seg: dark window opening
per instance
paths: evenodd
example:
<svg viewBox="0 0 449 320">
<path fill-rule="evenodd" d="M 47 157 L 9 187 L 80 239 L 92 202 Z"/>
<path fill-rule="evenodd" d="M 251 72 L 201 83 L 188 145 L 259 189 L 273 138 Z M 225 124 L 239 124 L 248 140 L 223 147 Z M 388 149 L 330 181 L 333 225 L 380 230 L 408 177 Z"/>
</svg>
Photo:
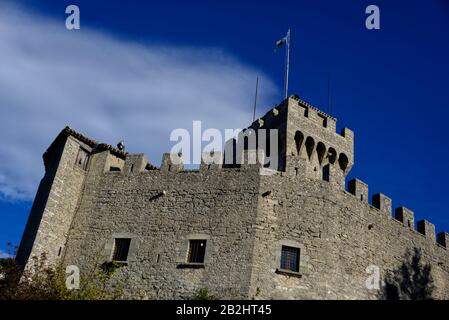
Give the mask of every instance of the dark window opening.
<svg viewBox="0 0 449 320">
<path fill-rule="evenodd" d="M 341 170 L 346 171 L 346 170 L 348 166 L 349 162 L 348 158 L 345 154 L 341 153 L 338 160 Z"/>
<path fill-rule="evenodd" d="M 322 172 L 322 176 L 323 180 L 329 182 L 330 180 L 330 167 L 331 166 L 327 165 L 323 167 Z"/>
<path fill-rule="evenodd" d="M 302 145 L 304 139 L 304 135 L 299 131 L 298 130 L 295 134 L 295 138 L 294 136 L 295 142 L 297 155 L 300 155 L 300 153 Z"/>
<path fill-rule="evenodd" d="M 281 269 L 295 272 L 299 272 L 300 250 L 299 248 L 292 247 L 286 246 L 282 246 L 281 259 Z"/>
<path fill-rule="evenodd" d="M 127 238 L 116 238 L 115 241 L 113 255 L 112 260 L 122 262 L 127 261 L 130 245 L 131 239 Z"/>
<path fill-rule="evenodd" d="M 315 143 L 315 142 L 312 137 L 307 137 L 305 144 L 307 153 L 309 160 L 312 158 L 312 154 L 314 149 Z"/>
<path fill-rule="evenodd" d="M 329 162 L 332 164 L 334 164 L 336 160 L 337 156 L 337 153 L 335 149 L 333 148 L 329 148 L 328 153 Z"/>
<path fill-rule="evenodd" d="M 111 172 L 120 172 L 121 170 L 119 167 L 111 166 L 109 170 Z"/>
<path fill-rule="evenodd" d="M 323 161 L 326 151 L 326 147 L 325 146 L 322 142 L 318 142 L 317 146 L 317 150 L 318 160 L 320 164 L 321 165 Z"/>
<path fill-rule="evenodd" d="M 188 263 L 204 263 L 205 252 L 206 246 L 206 240 L 190 240 L 189 245 Z"/>
<path fill-rule="evenodd" d="M 266 157 L 270 157 L 271 155 L 271 145 L 270 134 L 271 136 L 270 130 L 266 130 L 266 140 L 265 151 L 265 155 Z"/>
<path fill-rule="evenodd" d="M 76 164 L 84 170 L 88 169 L 87 168 L 89 157 L 89 152 L 82 148 L 79 148 L 79 149 L 76 160 Z"/>
</svg>

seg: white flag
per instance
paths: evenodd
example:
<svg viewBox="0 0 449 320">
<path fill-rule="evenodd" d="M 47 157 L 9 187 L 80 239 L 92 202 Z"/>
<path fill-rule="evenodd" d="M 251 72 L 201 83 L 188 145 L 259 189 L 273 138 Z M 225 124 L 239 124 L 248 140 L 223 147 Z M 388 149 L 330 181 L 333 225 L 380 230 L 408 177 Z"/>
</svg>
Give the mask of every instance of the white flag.
<svg viewBox="0 0 449 320">
<path fill-rule="evenodd" d="M 290 30 L 288 30 L 287 35 L 281 39 L 276 42 L 276 48 L 280 48 L 281 47 L 285 44 L 289 43 L 290 39 Z"/>
<path fill-rule="evenodd" d="M 287 37 L 285 37 L 281 39 L 276 42 L 276 47 L 278 47 L 278 48 L 283 46 L 286 42 L 287 41 Z"/>
</svg>

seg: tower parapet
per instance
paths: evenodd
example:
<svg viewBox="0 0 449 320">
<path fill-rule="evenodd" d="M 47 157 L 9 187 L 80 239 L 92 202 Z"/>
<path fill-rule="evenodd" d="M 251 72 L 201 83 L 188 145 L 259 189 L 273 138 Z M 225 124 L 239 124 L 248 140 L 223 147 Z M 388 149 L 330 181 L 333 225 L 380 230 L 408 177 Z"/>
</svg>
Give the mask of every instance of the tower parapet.
<svg viewBox="0 0 449 320">
<path fill-rule="evenodd" d="M 296 94 L 286 99 L 257 120 L 249 127 L 257 133 L 257 129 L 278 129 L 278 155 L 279 163 L 278 170 L 292 172 L 313 179 L 333 181 L 339 186 L 343 188 L 345 183 L 345 178 L 354 164 L 354 131 L 344 127 L 339 135 L 336 131 L 336 119 L 300 99 Z"/>
<path fill-rule="evenodd" d="M 62 257 L 66 243 L 69 230 L 79 202 L 87 172 L 90 165 L 90 156 L 97 145 L 95 141 L 85 138 L 67 127 L 60 132 L 60 133 L 44 154 L 45 175 L 41 181 L 29 216 L 17 255 L 17 260 L 24 268 L 32 256 L 40 257 L 45 254 L 48 264 L 54 264 Z"/>
</svg>

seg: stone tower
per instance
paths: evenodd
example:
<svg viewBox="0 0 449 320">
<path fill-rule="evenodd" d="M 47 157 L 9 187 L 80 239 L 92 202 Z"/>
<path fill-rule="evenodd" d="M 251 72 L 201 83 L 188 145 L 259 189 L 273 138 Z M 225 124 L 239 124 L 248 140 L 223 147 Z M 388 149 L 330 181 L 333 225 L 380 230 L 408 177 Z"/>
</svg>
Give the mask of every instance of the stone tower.
<svg viewBox="0 0 449 320">
<path fill-rule="evenodd" d="M 305 102 L 295 95 L 284 101 L 253 123 L 248 129 L 253 129 L 257 135 L 258 129 L 278 129 L 278 135 L 279 164 L 278 171 L 291 171 L 306 178 L 319 179 L 336 182 L 340 187 L 344 189 L 345 178 L 354 164 L 354 132 L 347 128 L 343 128 L 340 135 L 336 131 L 336 119 Z M 267 146 L 269 143 L 269 139 L 267 134 Z"/>
<path fill-rule="evenodd" d="M 17 255 L 17 261 L 24 267 L 31 256 L 37 256 L 46 255 L 47 262 L 54 264 L 60 261 L 67 241 L 67 237 L 82 195 L 89 164 L 89 157 L 94 153 L 109 149 L 114 151 L 118 156 L 125 157 L 124 153 L 107 145 L 98 143 L 85 137 L 66 127 L 61 132 L 43 155 L 45 174 L 39 185 L 36 197 L 32 207 L 20 246 Z"/>
</svg>

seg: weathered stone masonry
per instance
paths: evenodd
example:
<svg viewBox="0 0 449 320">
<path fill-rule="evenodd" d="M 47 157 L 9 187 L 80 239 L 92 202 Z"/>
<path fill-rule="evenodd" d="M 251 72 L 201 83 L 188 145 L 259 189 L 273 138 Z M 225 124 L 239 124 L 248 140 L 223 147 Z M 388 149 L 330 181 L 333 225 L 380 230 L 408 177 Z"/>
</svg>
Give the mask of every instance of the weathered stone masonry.
<svg viewBox="0 0 449 320">
<path fill-rule="evenodd" d="M 126 263 L 113 276 L 112 281 L 123 285 L 128 296 L 136 298 L 190 298 L 199 288 L 206 288 L 213 294 L 222 298 L 301 299 L 377 299 L 379 293 L 365 288 L 366 268 L 370 265 L 379 265 L 382 275 L 400 265 L 408 248 L 421 247 L 424 260 L 431 264 L 436 288 L 433 296 L 442 299 L 449 299 L 449 255 L 447 249 L 448 233 L 435 234 L 435 227 L 428 221 L 418 221 L 416 231 L 413 212 L 402 207 L 396 209 L 393 216 L 391 199 L 380 193 L 373 195 L 371 205 L 368 201 L 368 185 L 357 179 L 350 181 L 345 191 L 345 177 L 354 164 L 354 133 L 345 127 L 340 135 L 336 133 L 336 120 L 293 95 L 252 124 L 250 129 L 269 128 L 279 129 L 279 169 L 274 175 L 260 175 L 260 165 L 243 164 L 238 167 L 223 167 L 219 164 L 202 164 L 199 170 L 184 170 L 183 165 L 172 163 L 168 154 L 164 155 L 160 168 L 150 165 L 143 154 L 129 154 L 105 144 L 100 144 L 67 128 L 62 131 L 44 155 L 46 173 L 39 187 L 20 247 L 17 260 L 25 266 L 30 257 L 45 252 L 52 263 L 75 264 L 82 270 L 90 270 L 92 266 L 112 259 L 115 239 L 126 238 L 131 240 Z M 280 269 L 282 245 L 300 249 L 299 270 L 290 273 Z M 188 263 L 189 240 L 206 240 L 204 263 Z"/>
</svg>

